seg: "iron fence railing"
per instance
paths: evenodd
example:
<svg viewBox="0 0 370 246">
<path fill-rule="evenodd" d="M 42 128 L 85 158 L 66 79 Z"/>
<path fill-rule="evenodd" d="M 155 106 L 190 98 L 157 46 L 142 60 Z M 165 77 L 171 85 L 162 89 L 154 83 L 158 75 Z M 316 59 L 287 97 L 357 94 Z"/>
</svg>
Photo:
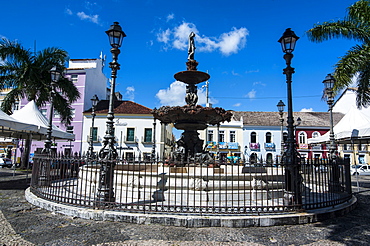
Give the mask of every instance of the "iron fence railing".
<svg viewBox="0 0 370 246">
<path fill-rule="evenodd" d="M 34 160 L 31 185 L 31 192 L 41 198 L 60 203 L 83 207 L 127 211 L 135 211 L 145 213 L 167 213 L 227 214 L 291 213 L 292 212 L 333 206 L 348 201 L 352 196 L 349 169 L 349 163 L 344 163 L 342 159 L 330 160 L 301 160 L 299 167 L 299 172 L 301 179 L 302 204 L 292 204 L 287 201 L 285 179 L 285 173 L 286 167 L 277 164 L 266 166 L 262 164 L 236 163 L 224 163 L 210 162 L 176 165 L 170 162 L 153 161 L 137 159 L 131 162 L 123 161 L 113 161 L 108 164 L 115 166 L 114 173 L 110 174 L 112 189 L 109 190 L 112 200 L 103 202 L 99 197 L 102 179 L 101 175 L 102 161 L 76 156 L 71 157 L 46 155 L 35 155 Z"/>
</svg>

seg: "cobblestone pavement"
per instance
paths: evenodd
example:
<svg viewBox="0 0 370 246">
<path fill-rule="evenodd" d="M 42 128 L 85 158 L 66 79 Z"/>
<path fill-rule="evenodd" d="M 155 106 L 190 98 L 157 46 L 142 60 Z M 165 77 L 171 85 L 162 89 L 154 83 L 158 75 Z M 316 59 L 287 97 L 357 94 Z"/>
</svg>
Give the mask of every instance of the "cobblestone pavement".
<svg viewBox="0 0 370 246">
<path fill-rule="evenodd" d="M 138 246 L 145 245 L 185 246 L 194 245 L 208 245 L 212 246 L 231 245 L 274 245 L 278 246 L 293 245 L 369 245 L 370 239 L 370 215 L 369 211 L 370 201 L 370 177 L 360 176 L 359 181 L 360 188 L 356 188 L 357 182 L 353 182 L 353 189 L 359 201 L 357 208 L 345 216 L 331 219 L 322 222 L 303 225 L 264 227 L 234 228 L 186 228 L 155 225 L 141 225 L 119 222 L 93 221 L 61 215 L 41 209 L 30 204 L 24 199 L 24 191 L 28 186 L 30 180 L 24 172 L 14 172 L 10 169 L 0 169 L 0 246 L 25 245 L 72 245 L 93 245 L 106 246 L 111 245 L 115 246 L 132 245 Z"/>
</svg>

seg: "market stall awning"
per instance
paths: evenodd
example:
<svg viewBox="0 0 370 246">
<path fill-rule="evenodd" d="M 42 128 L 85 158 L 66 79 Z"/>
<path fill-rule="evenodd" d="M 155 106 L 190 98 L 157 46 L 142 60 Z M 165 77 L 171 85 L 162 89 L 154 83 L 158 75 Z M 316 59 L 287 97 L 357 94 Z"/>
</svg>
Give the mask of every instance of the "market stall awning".
<svg viewBox="0 0 370 246">
<path fill-rule="evenodd" d="M 19 110 L 15 111 L 11 116 L 15 119 L 21 122 L 36 125 L 38 129 L 37 133 L 43 135 L 42 139 L 46 139 L 47 130 L 49 123 L 48 119 L 42 114 L 36 105 L 35 101 L 30 101 L 29 103 Z M 67 132 L 60 129 L 56 126 L 52 124 L 52 137 L 58 139 L 71 139 L 71 140 L 75 138 L 75 135 Z"/>
</svg>

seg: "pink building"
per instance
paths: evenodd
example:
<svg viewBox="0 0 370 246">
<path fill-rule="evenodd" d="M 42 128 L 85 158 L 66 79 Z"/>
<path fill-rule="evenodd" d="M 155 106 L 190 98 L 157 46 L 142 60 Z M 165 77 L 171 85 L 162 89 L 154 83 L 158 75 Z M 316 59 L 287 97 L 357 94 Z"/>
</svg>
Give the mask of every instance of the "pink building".
<svg viewBox="0 0 370 246">
<path fill-rule="evenodd" d="M 107 98 L 107 84 L 108 80 L 104 74 L 103 74 L 104 60 L 100 58 L 96 59 L 70 59 L 66 74 L 66 77 L 73 81 L 80 93 L 80 98 L 71 105 L 73 110 L 73 119 L 71 125 L 65 127 L 60 121 L 59 115 L 54 111 L 52 123 L 61 129 L 75 134 L 75 141 L 56 141 L 52 147 L 57 149 L 56 151 L 67 154 L 81 151 L 83 135 L 82 137 L 83 117 L 83 112 L 91 108 L 92 104 L 90 99 L 96 94 L 101 101 Z M 44 142 L 40 141 L 33 141 L 31 147 L 30 153 L 44 149 Z M 49 120 L 50 105 L 48 103 L 45 107 L 41 107 L 40 110 Z M 22 99 L 19 106 L 21 108 L 28 103 L 27 99 Z"/>
</svg>

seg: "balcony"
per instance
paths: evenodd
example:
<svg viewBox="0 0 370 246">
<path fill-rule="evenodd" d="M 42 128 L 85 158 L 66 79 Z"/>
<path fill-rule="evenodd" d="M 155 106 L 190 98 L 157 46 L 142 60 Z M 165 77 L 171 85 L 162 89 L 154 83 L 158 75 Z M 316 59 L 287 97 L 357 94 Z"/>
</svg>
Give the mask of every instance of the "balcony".
<svg viewBox="0 0 370 246">
<path fill-rule="evenodd" d="M 250 143 L 250 145 L 249 146 L 251 150 L 259 151 L 260 149 L 260 144 L 258 143 Z"/>
<path fill-rule="evenodd" d="M 239 144 L 236 142 L 219 142 L 219 149 L 223 149 L 238 150 L 239 148 Z M 213 141 L 207 141 L 207 149 L 217 149 L 217 142 Z"/>
<path fill-rule="evenodd" d="M 321 144 L 314 144 L 316 145 L 312 145 L 312 150 L 315 151 L 321 151 L 323 149 Z"/>
<path fill-rule="evenodd" d="M 274 143 L 265 143 L 265 149 L 268 150 L 273 150 L 271 151 L 275 150 L 276 147 Z"/>
<path fill-rule="evenodd" d="M 300 143 L 298 147 L 300 149 L 308 149 L 308 144 L 306 144 Z"/>
</svg>

